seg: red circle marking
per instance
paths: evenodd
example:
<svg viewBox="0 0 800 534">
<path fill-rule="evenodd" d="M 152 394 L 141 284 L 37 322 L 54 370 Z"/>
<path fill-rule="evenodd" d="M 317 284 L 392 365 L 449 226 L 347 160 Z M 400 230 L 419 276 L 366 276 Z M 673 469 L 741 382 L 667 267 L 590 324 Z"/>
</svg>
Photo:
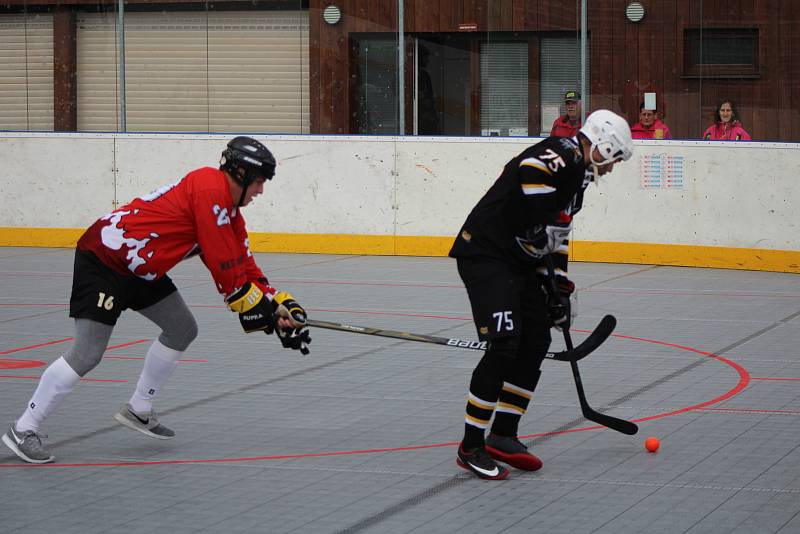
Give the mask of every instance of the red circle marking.
<svg viewBox="0 0 800 534">
<path fill-rule="evenodd" d="M 46 362 L 42 361 L 32 360 L 15 359 L 11 358 L 0 358 L 0 369 L 16 369 L 35 368 L 45 366 Z"/>
<path fill-rule="evenodd" d="M 43 468 L 66 467 L 138 467 L 160 465 L 203 464 L 233 463 L 342 456 L 399 452 L 457 446 L 459 441 L 412 446 L 339 451 L 232 458 L 178 459 L 158 461 L 134 461 L 91 463 L 70 463 L 30 464 L 24 463 L 0 464 L 0 468 Z M 739 375 L 739 382 L 728 391 L 710 400 L 680 409 L 635 419 L 632 422 L 640 422 L 654 420 L 708 407 L 733 397 L 746 388 L 751 379 L 748 371 L 740 365 L 716 354 L 686 346 L 644 338 L 617 334 L 611 334 L 615 337 L 671 347 L 712 358 L 733 368 Z M 525 439 L 587 431 L 605 428 L 601 424 L 572 429 L 519 436 Z"/>
</svg>

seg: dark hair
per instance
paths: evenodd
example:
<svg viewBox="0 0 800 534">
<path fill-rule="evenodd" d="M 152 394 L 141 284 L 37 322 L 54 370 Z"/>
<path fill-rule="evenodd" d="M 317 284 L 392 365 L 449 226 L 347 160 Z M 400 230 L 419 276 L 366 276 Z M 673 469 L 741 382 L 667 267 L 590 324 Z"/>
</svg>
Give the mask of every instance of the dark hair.
<svg viewBox="0 0 800 534">
<path fill-rule="evenodd" d="M 714 120 L 718 123 L 722 123 L 720 115 L 720 110 L 722 106 L 727 102 L 730 106 L 732 111 L 731 120 L 731 124 L 737 122 L 741 122 L 738 113 L 735 103 L 729 99 L 723 99 L 717 104 L 716 108 Z"/>
</svg>

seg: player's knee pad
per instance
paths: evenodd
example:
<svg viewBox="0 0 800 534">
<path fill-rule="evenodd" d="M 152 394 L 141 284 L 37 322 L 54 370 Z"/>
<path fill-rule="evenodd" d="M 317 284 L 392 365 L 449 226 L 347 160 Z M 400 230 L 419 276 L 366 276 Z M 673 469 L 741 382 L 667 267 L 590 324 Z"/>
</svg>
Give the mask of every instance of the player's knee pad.
<svg viewBox="0 0 800 534">
<path fill-rule="evenodd" d="M 179 351 L 185 351 L 198 334 L 198 328 L 197 323 L 191 312 L 177 290 L 165 298 L 150 307 L 139 310 L 139 312 L 160 327 L 162 332 L 158 340 L 168 348 Z"/>
<path fill-rule="evenodd" d="M 63 358 L 79 377 L 84 376 L 99 364 L 106 349 L 113 330 L 113 326 L 87 319 L 76 319 L 75 324 L 76 332 L 74 342 Z"/>
<path fill-rule="evenodd" d="M 475 373 L 481 373 L 495 377 L 501 381 L 517 357 L 520 339 L 517 336 L 492 339 L 489 343 L 487 350 L 475 370 Z"/>
<path fill-rule="evenodd" d="M 159 337 L 159 341 L 167 347 L 177 351 L 185 351 L 198 335 L 198 326 L 194 316 L 189 313 L 179 317 L 181 318 L 170 323 L 168 327 L 164 329 Z"/>
<path fill-rule="evenodd" d="M 531 327 L 526 330 L 521 339 L 518 349 L 518 359 L 522 365 L 529 369 L 538 369 L 550 348 L 552 338 L 551 337 L 549 325 L 542 325 L 536 328 Z"/>
</svg>

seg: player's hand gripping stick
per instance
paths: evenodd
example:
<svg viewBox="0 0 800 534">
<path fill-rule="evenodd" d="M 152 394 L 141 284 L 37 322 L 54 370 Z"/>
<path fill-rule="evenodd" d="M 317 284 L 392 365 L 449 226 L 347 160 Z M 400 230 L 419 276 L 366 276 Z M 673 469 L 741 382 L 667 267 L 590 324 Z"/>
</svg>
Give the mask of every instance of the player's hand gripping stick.
<svg viewBox="0 0 800 534">
<path fill-rule="evenodd" d="M 307 321 L 307 315 L 305 311 L 288 292 L 282 291 L 274 295 L 272 302 L 275 309 L 275 316 L 289 320 L 293 326 L 286 328 L 278 328 L 277 333 L 284 348 L 289 348 L 295 350 L 299 350 L 301 354 L 306 355 L 310 352 L 307 345 L 311 342 Z"/>
</svg>

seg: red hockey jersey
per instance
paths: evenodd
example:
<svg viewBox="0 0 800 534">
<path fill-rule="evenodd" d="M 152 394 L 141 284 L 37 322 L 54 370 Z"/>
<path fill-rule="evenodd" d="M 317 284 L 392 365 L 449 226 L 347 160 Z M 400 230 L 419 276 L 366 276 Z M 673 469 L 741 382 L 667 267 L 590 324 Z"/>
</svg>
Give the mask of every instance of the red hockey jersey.
<svg viewBox="0 0 800 534">
<path fill-rule="evenodd" d="M 218 169 L 206 167 L 190 172 L 180 181 L 138 198 L 99 219 L 83 234 L 76 247 L 94 253 L 102 263 L 117 272 L 128 275 L 133 274 L 145 280 L 155 280 L 163 276 L 183 259 L 198 254 L 210 271 L 220 293 L 227 298 L 247 281 L 257 283 L 266 293 L 273 293 L 266 287 L 266 279 L 251 254 L 243 216 L 234 206 L 226 175 Z"/>
</svg>

